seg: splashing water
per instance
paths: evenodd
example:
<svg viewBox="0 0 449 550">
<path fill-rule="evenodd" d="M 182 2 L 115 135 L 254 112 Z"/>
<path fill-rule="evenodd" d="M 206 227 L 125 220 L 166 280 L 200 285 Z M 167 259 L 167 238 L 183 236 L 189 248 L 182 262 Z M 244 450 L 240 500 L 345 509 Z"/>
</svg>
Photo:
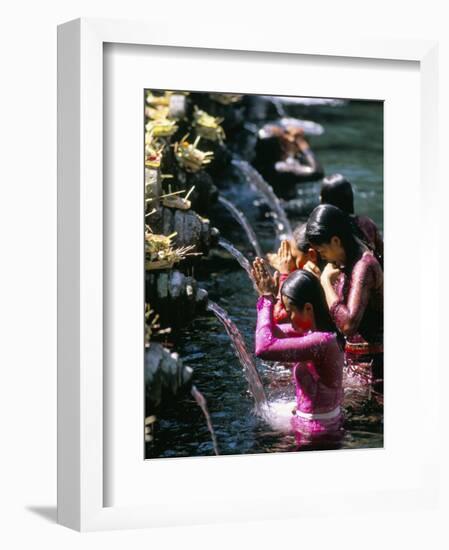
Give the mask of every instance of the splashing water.
<svg viewBox="0 0 449 550">
<path fill-rule="evenodd" d="M 258 171 L 250 164 L 247 161 L 235 159 L 231 162 L 241 171 L 252 188 L 263 195 L 267 201 L 272 211 L 272 217 L 274 221 L 276 236 L 280 240 L 292 237 L 292 228 L 284 210 L 278 198 L 270 185 L 266 182 Z"/>
<path fill-rule="evenodd" d="M 255 281 L 253 277 L 251 269 L 251 265 L 247 258 L 231 243 L 224 238 L 220 237 L 218 242 L 219 246 L 220 246 L 226 250 L 237 260 L 241 267 L 245 270 L 253 284 L 254 288 L 256 288 Z"/>
<path fill-rule="evenodd" d="M 273 429 L 283 433 L 290 433 L 292 429 L 291 421 L 293 416 L 293 411 L 296 407 L 296 401 L 294 400 L 277 399 L 266 403 L 261 409 L 261 416 Z"/>
<path fill-rule="evenodd" d="M 204 396 L 196 387 L 197 386 L 192 386 L 191 393 L 193 397 L 203 412 L 206 420 L 207 426 L 211 435 L 211 438 L 215 455 L 219 455 L 218 447 L 216 438 L 214 430 L 212 424 L 211 419 L 207 405 L 207 402 Z"/>
<path fill-rule="evenodd" d="M 249 241 L 253 248 L 257 256 L 264 257 L 264 255 L 255 233 L 253 229 L 245 215 L 230 201 L 220 196 L 218 200 L 231 214 L 236 221 L 242 226 L 246 233 L 248 237 Z"/>
<path fill-rule="evenodd" d="M 245 342 L 239 330 L 235 324 L 230 318 L 226 311 L 213 301 L 209 301 L 207 309 L 213 312 L 217 318 L 224 326 L 231 340 L 235 352 L 242 366 L 249 388 L 250 392 L 254 398 L 257 411 L 262 410 L 262 406 L 266 404 L 266 398 L 262 382 L 253 359 L 247 350 Z"/>
</svg>

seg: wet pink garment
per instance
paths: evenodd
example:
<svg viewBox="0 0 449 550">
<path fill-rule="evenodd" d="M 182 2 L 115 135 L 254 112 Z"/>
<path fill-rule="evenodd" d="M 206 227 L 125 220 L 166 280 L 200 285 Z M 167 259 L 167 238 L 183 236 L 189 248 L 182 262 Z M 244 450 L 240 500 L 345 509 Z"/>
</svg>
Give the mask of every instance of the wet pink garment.
<svg viewBox="0 0 449 550">
<path fill-rule="evenodd" d="M 275 325 L 273 318 L 273 301 L 269 298 L 261 296 L 256 304 L 258 313 L 255 340 L 255 352 L 258 357 L 268 360 L 293 363 L 293 371 L 296 388 L 297 410 L 307 413 L 322 413 L 331 411 L 341 405 L 343 395 L 342 388 L 343 354 L 334 333 L 326 332 L 312 332 L 302 335 L 295 330 L 291 324 Z"/>
<path fill-rule="evenodd" d="M 345 274 L 341 275 L 335 288 L 338 298 L 330 308 L 330 314 L 338 329 L 347 337 L 352 337 L 359 333 L 368 343 L 383 343 L 383 270 L 372 252 L 366 251 L 354 266 L 349 279 Z"/>
<path fill-rule="evenodd" d="M 296 415 L 292 417 L 291 424 L 298 447 L 302 448 L 306 447 L 310 447 L 314 449 L 325 448 L 333 448 L 339 444 L 343 436 L 343 416 L 340 414 L 334 418 L 329 420 L 306 420 Z"/>
<path fill-rule="evenodd" d="M 315 445 L 322 442 L 326 444 L 331 440 L 335 443 L 341 436 L 342 416 L 340 408 L 343 397 L 342 379 L 343 373 L 343 352 L 339 345 L 335 334 L 328 332 L 310 332 L 306 334 L 300 334 L 289 324 L 276 325 L 273 319 L 274 300 L 263 296 L 257 301 L 257 322 L 255 340 L 255 354 L 262 359 L 292 363 L 296 392 L 297 410 L 301 413 L 319 414 L 337 410 L 337 414 L 330 419 L 309 419 L 296 415 L 292 416 L 292 428 L 299 446 Z"/>
</svg>

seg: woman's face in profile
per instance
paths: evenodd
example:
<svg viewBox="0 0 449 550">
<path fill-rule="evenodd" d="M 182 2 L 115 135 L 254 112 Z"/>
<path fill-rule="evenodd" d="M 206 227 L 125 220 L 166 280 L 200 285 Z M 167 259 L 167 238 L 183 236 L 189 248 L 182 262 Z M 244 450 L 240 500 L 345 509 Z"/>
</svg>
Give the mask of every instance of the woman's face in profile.
<svg viewBox="0 0 449 550">
<path fill-rule="evenodd" d="M 283 295 L 282 298 L 283 304 L 287 313 L 288 313 L 292 326 L 297 330 L 301 332 L 305 332 L 310 331 L 313 325 L 313 321 L 309 310 L 306 306 L 311 304 L 306 304 L 302 311 L 294 304 L 293 304 L 289 298 Z"/>
<path fill-rule="evenodd" d="M 340 238 L 336 236 L 333 236 L 329 243 L 323 243 L 319 245 L 313 245 L 313 247 L 322 259 L 330 263 L 334 263 L 338 265 L 345 263 L 346 256 L 344 248 L 342 247 Z"/>
</svg>

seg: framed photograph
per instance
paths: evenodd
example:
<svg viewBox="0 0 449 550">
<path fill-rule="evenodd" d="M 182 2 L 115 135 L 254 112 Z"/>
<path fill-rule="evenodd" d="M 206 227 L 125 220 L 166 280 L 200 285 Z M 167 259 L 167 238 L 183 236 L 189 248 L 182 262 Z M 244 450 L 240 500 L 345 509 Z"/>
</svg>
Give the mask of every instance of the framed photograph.
<svg viewBox="0 0 449 550">
<path fill-rule="evenodd" d="M 238 28 L 231 38 L 212 33 L 193 39 L 180 27 L 167 33 L 149 23 L 80 19 L 58 27 L 58 522 L 77 530 L 94 530 L 351 513 L 359 510 L 416 510 L 438 505 L 438 404 L 435 395 L 441 358 L 435 342 L 439 328 L 425 321 L 434 316 L 439 290 L 438 279 L 429 289 L 424 276 L 425 265 L 439 265 L 439 227 L 432 213 L 438 201 L 436 163 L 438 113 L 435 92 L 438 64 L 435 42 L 364 40 L 349 42 L 335 37 L 270 39 Z M 403 266 L 424 256 L 414 266 L 413 277 L 405 276 Z M 414 238 L 403 238 L 416 226 Z"/>
</svg>

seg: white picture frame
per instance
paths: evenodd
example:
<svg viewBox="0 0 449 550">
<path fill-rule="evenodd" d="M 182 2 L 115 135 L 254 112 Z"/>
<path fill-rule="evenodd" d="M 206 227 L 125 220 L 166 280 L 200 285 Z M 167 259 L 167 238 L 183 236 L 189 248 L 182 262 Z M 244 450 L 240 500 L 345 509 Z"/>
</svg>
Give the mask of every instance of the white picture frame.
<svg viewBox="0 0 449 550">
<path fill-rule="evenodd" d="M 103 65 L 105 44 L 123 44 L 160 47 L 169 55 L 173 48 L 201 48 L 204 54 L 218 50 L 229 53 L 247 51 L 267 56 L 273 65 L 280 56 L 326 56 L 332 59 L 387 60 L 419 63 L 421 140 L 420 145 L 420 166 L 421 204 L 426 222 L 421 243 L 430 243 L 428 254 L 438 265 L 438 226 L 431 213 L 438 200 L 435 156 L 437 148 L 437 103 L 435 99 L 438 68 L 437 44 L 431 41 L 407 40 L 346 39 L 332 36 L 315 38 L 309 35 L 271 40 L 265 36 L 236 30 L 231 37 L 210 31 L 192 41 L 187 30 L 180 27 L 169 33 L 149 23 L 82 19 L 58 27 L 58 522 L 74 529 L 89 530 L 146 527 L 164 525 L 299 516 L 320 512 L 328 514 L 343 499 L 348 511 L 358 508 L 361 502 L 346 498 L 341 489 L 336 489 L 325 506 L 320 500 L 324 488 L 319 488 L 315 498 L 308 493 L 307 502 L 295 501 L 290 493 L 273 508 L 269 494 L 265 501 L 248 496 L 220 497 L 204 491 L 198 498 L 186 499 L 169 507 L 158 488 L 153 496 L 157 505 L 133 504 L 105 506 L 104 406 L 103 361 L 104 331 L 104 278 L 103 127 Z M 437 505 L 439 458 L 433 445 L 413 466 L 422 469 L 421 476 L 407 487 L 392 490 L 366 491 L 364 505 L 375 511 L 378 506 L 406 505 L 413 509 Z M 430 352 L 428 377 L 436 384 L 441 359 L 436 348 Z M 229 457 L 220 457 L 222 465 L 215 461 L 211 475 L 217 475 L 217 468 L 236 468 Z M 433 300 L 424 301 L 421 294 L 420 313 L 424 316 L 433 312 Z M 437 400 L 426 408 L 427 419 L 435 419 L 438 414 Z M 206 471 L 211 463 L 206 459 L 197 459 L 195 469 Z M 421 324 L 419 329 L 424 345 L 429 335 Z M 181 460 L 172 462 L 179 469 L 186 467 Z M 295 454 L 289 454 L 284 463 L 295 461 Z M 241 457 L 248 464 L 254 457 Z M 261 465 L 265 457 L 256 457 Z M 437 281 L 432 292 L 438 293 Z"/>
</svg>

